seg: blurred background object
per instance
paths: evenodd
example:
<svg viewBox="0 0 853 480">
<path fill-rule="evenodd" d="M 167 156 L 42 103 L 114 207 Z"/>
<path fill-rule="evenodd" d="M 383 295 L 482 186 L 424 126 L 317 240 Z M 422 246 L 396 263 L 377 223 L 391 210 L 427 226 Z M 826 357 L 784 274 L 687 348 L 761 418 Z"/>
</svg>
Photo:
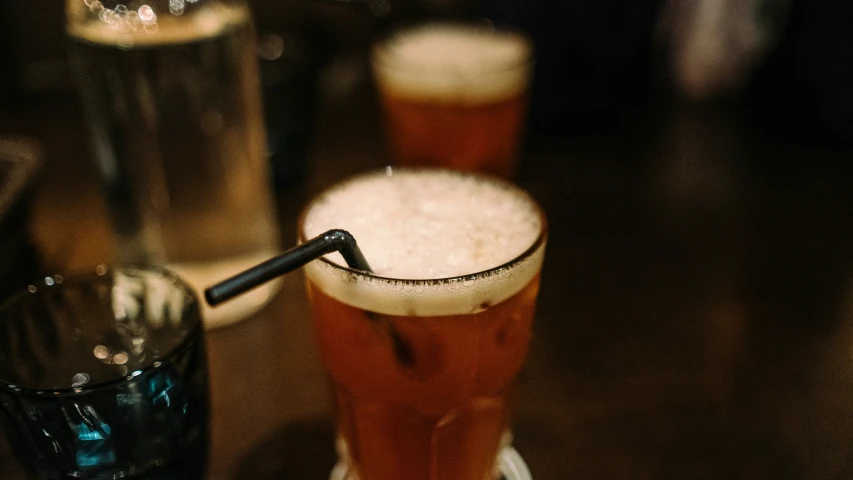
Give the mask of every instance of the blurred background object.
<svg viewBox="0 0 853 480">
<path fill-rule="evenodd" d="M 0 60 L 4 66 L 0 70 L 0 103 L 21 102 L 20 93 L 43 94 L 47 92 L 68 91 L 73 89 L 68 71 L 64 48 L 63 23 L 63 14 L 64 2 L 48 0 L 2 2 L 0 6 Z"/>
<path fill-rule="evenodd" d="M 90 135 L 90 145 L 100 172 L 116 238 L 117 263 L 130 264 L 168 265 L 200 292 L 207 286 L 275 255 L 279 248 L 279 230 L 272 201 L 257 56 L 257 39 L 247 3 L 239 0 L 199 0 L 187 3 L 182 0 L 154 0 L 129 2 L 68 0 L 66 16 L 70 65 L 78 85 Z M 221 325 L 242 319 L 265 304 L 276 290 L 273 284 L 256 290 L 223 308 L 205 310 L 207 326 Z"/>
<path fill-rule="evenodd" d="M 787 19 L 790 0 L 666 0 L 658 25 L 660 40 L 668 54 L 667 68 L 679 93 L 691 99 L 700 100 L 716 95 L 737 93 L 745 87 L 746 83 L 778 40 Z"/>
<path fill-rule="evenodd" d="M 263 91 L 265 122 L 267 142 L 267 153 L 272 171 L 273 183 L 276 189 L 285 188 L 303 179 L 308 152 L 313 132 L 314 106 L 317 96 L 316 88 L 320 70 L 327 54 L 321 45 L 315 45 L 310 37 L 291 31 L 263 32 L 258 39 L 258 50 L 261 80 Z"/>
<path fill-rule="evenodd" d="M 26 286 L 27 282 L 36 278 L 42 267 L 39 257 L 32 239 L 29 222 L 31 213 L 31 203 L 33 191 L 33 184 L 42 164 L 42 150 L 33 140 L 21 137 L 0 136 L 0 299 L 10 293 Z"/>
<path fill-rule="evenodd" d="M 514 176 L 526 123 L 530 83 L 534 61 L 534 47 L 524 32 L 484 22 L 458 21 L 427 21 L 396 30 L 387 37 L 377 41 L 371 54 L 372 67 L 383 115 L 386 136 L 394 165 L 421 167 L 440 167 L 479 172 L 510 178 Z"/>
</svg>

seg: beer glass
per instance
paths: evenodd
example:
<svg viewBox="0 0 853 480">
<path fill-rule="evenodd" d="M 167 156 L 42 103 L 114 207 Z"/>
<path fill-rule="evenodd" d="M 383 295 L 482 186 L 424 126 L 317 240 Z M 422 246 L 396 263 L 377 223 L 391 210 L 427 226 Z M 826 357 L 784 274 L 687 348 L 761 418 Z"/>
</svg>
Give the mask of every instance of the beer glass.
<svg viewBox="0 0 853 480">
<path fill-rule="evenodd" d="M 299 237 L 302 242 L 331 227 L 341 227 L 354 235 L 374 273 L 350 269 L 336 253 L 305 265 L 308 290 L 320 352 L 331 379 L 337 415 L 340 461 L 331 478 L 370 480 L 482 480 L 488 478 L 529 478 L 523 463 L 509 445 L 513 381 L 527 354 L 546 241 L 546 220 L 540 208 L 524 191 L 495 178 L 444 170 L 421 169 L 394 169 L 387 172 L 369 173 L 341 183 L 314 199 L 301 215 Z"/>
<path fill-rule="evenodd" d="M 98 163 L 116 236 L 117 260 L 121 263 L 165 264 L 198 288 L 273 256 L 278 251 L 278 228 L 273 206 L 267 161 L 254 30 L 245 0 L 66 0 L 69 53 L 91 135 L 91 147 Z M 277 286 L 273 282 L 217 310 L 205 310 L 205 320 L 214 326 L 238 319 L 264 304 Z"/>
<path fill-rule="evenodd" d="M 426 23 L 397 31 L 375 45 L 372 58 L 373 69 L 384 114 L 388 140 L 393 160 L 402 166 L 434 166 L 489 173 L 510 178 L 515 169 L 525 122 L 533 57 L 531 40 L 519 31 L 498 28 L 485 24 L 445 23 Z"/>
<path fill-rule="evenodd" d="M 39 478 L 116 478 L 162 480 L 201 480 L 206 467 L 208 440 L 208 385 L 204 338 L 198 304 L 190 288 L 169 272 L 157 268 L 123 267 L 112 269 L 100 267 L 96 272 L 65 278 L 59 275 L 47 277 L 10 297 L 0 308 L 0 428 L 21 465 Z"/>
</svg>

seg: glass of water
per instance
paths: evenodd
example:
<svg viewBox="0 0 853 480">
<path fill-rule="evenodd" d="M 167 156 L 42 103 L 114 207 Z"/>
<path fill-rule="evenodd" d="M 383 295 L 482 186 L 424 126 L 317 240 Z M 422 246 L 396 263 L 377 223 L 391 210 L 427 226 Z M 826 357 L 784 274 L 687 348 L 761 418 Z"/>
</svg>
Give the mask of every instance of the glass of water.
<svg viewBox="0 0 853 480">
<path fill-rule="evenodd" d="M 237 273 L 278 253 L 279 229 L 270 182 L 254 27 L 247 0 L 66 0 L 66 30 L 70 64 L 76 79 L 90 138 L 90 148 L 99 169 L 114 234 L 114 252 L 117 263 L 163 264 L 183 277 L 197 292 L 218 279 Z M 280 284 L 271 282 L 220 309 L 203 311 L 208 327 L 220 326 L 245 318 L 269 301 Z"/>
<path fill-rule="evenodd" d="M 143 267 L 118 267 L 110 270 L 102 266 L 94 273 L 66 278 L 60 276 L 48 277 L 8 299 L 0 309 L 0 426 L 21 465 L 40 478 L 106 478 L 174 480 L 202 479 L 206 466 L 208 443 L 208 386 L 205 347 L 198 302 L 190 288 L 166 270 Z"/>
</svg>

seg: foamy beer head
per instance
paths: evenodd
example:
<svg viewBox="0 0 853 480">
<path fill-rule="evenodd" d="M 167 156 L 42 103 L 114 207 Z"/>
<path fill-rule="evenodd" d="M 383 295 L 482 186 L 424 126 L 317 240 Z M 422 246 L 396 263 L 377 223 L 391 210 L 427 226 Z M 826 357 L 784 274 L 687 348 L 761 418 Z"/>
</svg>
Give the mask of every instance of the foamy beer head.
<svg viewBox="0 0 853 480">
<path fill-rule="evenodd" d="M 473 104 L 488 103 L 519 96 L 525 93 L 529 86 L 532 61 L 532 46 L 529 38 L 517 31 L 500 30 L 487 25 L 472 25 L 457 23 L 433 23 L 410 28 L 398 32 L 376 46 L 373 53 L 374 73 L 380 88 L 387 95 L 432 103 Z"/>
<path fill-rule="evenodd" d="M 307 265 L 306 274 L 310 281 L 328 295 L 342 302 L 365 310 L 392 315 L 433 316 L 477 313 L 510 297 L 529 284 L 540 271 L 544 253 L 546 231 L 545 218 L 540 208 L 526 193 L 508 183 L 487 177 L 441 170 L 416 169 L 371 173 L 346 181 L 322 194 L 303 213 L 300 230 L 301 239 L 305 240 L 333 228 L 342 228 L 353 234 L 374 272 L 372 276 L 346 268 L 342 257 L 337 252 Z"/>
</svg>

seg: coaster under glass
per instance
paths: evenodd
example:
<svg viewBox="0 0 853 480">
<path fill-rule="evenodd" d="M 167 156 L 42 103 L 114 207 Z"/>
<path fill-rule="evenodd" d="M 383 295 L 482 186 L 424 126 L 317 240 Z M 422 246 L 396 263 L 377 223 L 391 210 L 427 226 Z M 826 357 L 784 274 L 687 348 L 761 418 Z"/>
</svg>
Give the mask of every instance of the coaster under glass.
<svg viewBox="0 0 853 480">
<path fill-rule="evenodd" d="M 511 446 L 505 446 L 499 454 L 496 468 L 499 472 L 498 480 L 533 480 L 526 464 L 518 452 Z M 359 480 L 356 476 L 347 472 L 346 456 L 339 456 L 340 460 L 331 471 L 329 480 Z"/>
</svg>

